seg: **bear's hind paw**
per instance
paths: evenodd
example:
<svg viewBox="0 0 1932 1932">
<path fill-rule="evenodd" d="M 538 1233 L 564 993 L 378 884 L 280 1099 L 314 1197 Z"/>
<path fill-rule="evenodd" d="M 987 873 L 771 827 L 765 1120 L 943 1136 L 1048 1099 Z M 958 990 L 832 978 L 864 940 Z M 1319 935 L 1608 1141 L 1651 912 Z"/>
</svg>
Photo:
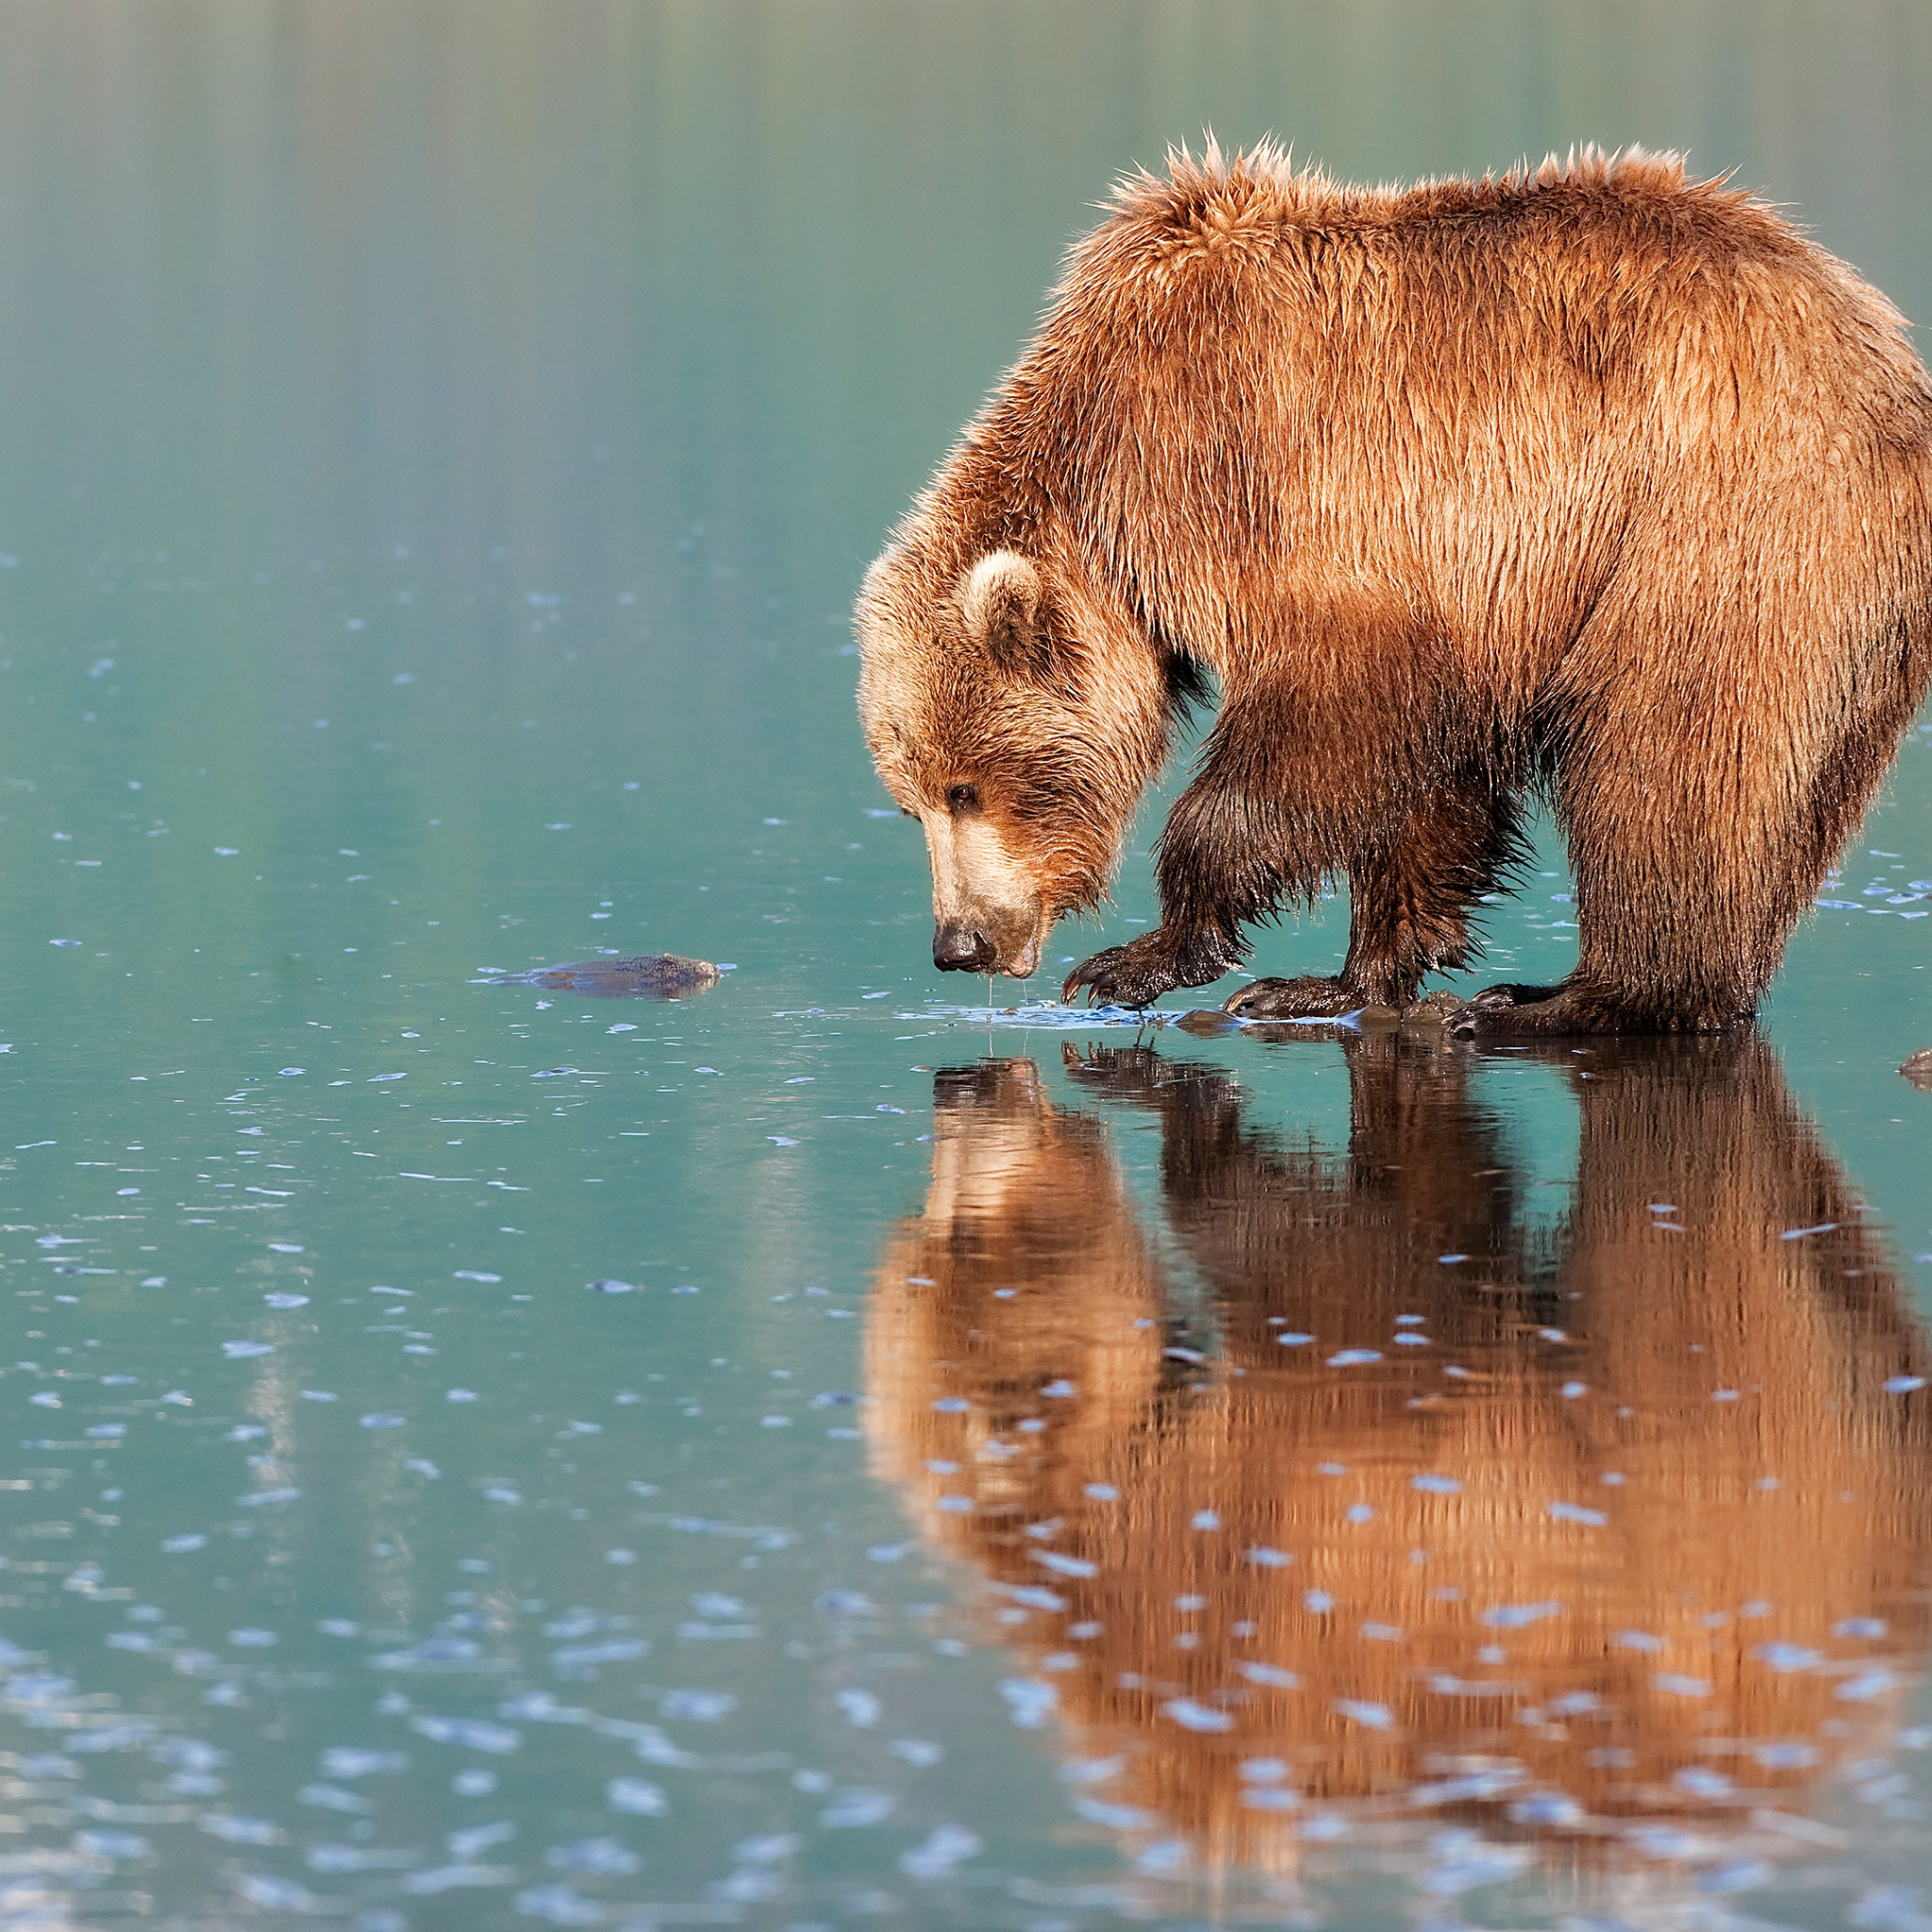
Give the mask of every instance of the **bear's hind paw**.
<svg viewBox="0 0 1932 1932">
<path fill-rule="evenodd" d="M 1333 1019 L 1358 1010 L 1369 1003 L 1336 978 L 1306 975 L 1291 979 L 1261 978 L 1236 991 L 1224 1004 L 1223 1010 L 1242 1020 Z"/>
<path fill-rule="evenodd" d="M 1599 1004 L 1586 999 L 1566 985 L 1543 986 L 1499 984 L 1478 993 L 1446 1021 L 1451 1035 L 1465 1038 L 1504 1039 L 1514 1037 L 1583 1035 L 1631 1030 L 1607 1021 Z"/>
</svg>

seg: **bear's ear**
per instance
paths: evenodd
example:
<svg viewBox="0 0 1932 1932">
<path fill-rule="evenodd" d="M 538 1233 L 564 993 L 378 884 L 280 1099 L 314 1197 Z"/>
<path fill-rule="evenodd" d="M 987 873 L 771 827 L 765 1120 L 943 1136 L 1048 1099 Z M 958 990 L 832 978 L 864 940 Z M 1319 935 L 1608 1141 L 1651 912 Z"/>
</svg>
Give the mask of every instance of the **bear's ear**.
<svg viewBox="0 0 1932 1932">
<path fill-rule="evenodd" d="M 1043 677 L 1053 670 L 1053 650 L 1042 578 L 1036 566 L 1014 551 L 1002 549 L 984 556 L 967 573 L 959 593 L 967 638 L 1010 673 Z"/>
</svg>

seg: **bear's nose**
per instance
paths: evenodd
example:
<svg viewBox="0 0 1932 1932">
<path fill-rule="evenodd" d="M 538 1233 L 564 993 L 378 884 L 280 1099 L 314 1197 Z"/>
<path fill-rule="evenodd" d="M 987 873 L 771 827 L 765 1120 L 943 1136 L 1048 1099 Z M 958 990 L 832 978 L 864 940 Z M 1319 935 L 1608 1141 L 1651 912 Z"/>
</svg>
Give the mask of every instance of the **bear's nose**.
<svg viewBox="0 0 1932 1932">
<path fill-rule="evenodd" d="M 995 958 L 995 947 L 982 932 L 956 923 L 936 927 L 933 950 L 934 964 L 941 971 L 965 971 L 984 973 L 991 970 Z"/>
</svg>

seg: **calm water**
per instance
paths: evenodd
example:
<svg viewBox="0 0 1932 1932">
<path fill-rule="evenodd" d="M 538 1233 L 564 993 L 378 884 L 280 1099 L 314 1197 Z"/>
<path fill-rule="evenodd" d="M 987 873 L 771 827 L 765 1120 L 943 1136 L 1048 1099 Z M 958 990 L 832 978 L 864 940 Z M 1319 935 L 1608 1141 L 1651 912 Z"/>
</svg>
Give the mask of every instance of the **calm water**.
<svg viewBox="0 0 1932 1932">
<path fill-rule="evenodd" d="M 1932 16 L 1917 6 L 685 6 L 10 3 L 0 8 L 0 839 L 7 886 L 0 1220 L 0 1925 L 470 1932 L 518 1926 L 1612 1925 L 1932 1928 L 1932 1103 L 1893 1070 L 1932 1037 L 1932 729 L 1923 727 L 1748 1041 L 1481 1056 L 1407 1037 L 1196 1037 L 974 1015 L 931 970 L 924 849 L 874 789 L 853 720 L 849 599 L 883 532 L 1029 328 L 1060 251 L 1117 171 L 1210 124 L 1230 142 L 1274 130 L 1347 176 L 1477 170 L 1581 140 L 1674 145 L 1786 203 L 1913 314 L 1932 317 Z M 670 1005 L 501 980 L 539 965 L 664 948 L 732 964 L 715 991 Z M 1544 977 L 1574 948 L 1557 850 L 1492 924 L 1492 968 Z M 1260 971 L 1323 970 L 1345 938 L 1342 907 L 1266 941 Z M 1106 934 L 1154 910 L 1141 853 Z"/>
</svg>

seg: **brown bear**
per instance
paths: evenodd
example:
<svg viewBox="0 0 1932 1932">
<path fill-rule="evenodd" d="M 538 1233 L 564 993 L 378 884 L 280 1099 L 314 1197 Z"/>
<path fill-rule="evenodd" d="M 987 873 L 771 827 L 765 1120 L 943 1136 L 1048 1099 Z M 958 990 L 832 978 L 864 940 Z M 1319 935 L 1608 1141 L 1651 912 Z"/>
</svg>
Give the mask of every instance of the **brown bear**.
<svg viewBox="0 0 1932 1932">
<path fill-rule="evenodd" d="M 1441 1036 L 1349 1038 L 1346 1137 L 1267 1122 L 1223 1069 L 1139 1049 L 1069 1059 L 1073 1079 L 1129 1115 L 1119 1125 L 1066 1107 L 1025 1059 L 940 1071 L 926 1202 L 883 1243 L 866 1323 L 866 1421 L 877 1474 L 898 1486 L 929 1543 L 984 1580 L 989 1641 L 1011 1646 L 1094 1818 L 1148 1843 L 1182 1832 L 1205 1863 L 1286 1863 L 1300 1816 L 1316 1809 L 1414 1838 L 1453 1823 L 1544 1840 L 1550 1864 L 1683 1857 L 1682 1823 L 1710 1865 L 1745 1848 L 1815 1857 L 1804 1815 L 1837 1770 L 1889 1751 L 1931 1637 L 1932 1519 L 1923 1507 L 1932 1442 L 1926 1341 L 1886 1245 L 1758 1036 L 1728 1038 L 1625 1041 L 1582 1057 L 1529 1046 L 1574 1097 L 1579 1135 L 1559 1210 L 1471 1077 L 1479 1061 Z M 1160 1132 L 1158 1202 L 1139 1199 L 1117 1149 L 1149 1117 Z"/>
<path fill-rule="evenodd" d="M 1932 389 L 1890 305 L 1762 204 L 1641 151 L 1396 192 L 1339 186 L 1267 146 L 1225 161 L 1214 146 L 1122 184 L 1107 220 L 1074 250 L 1046 322 L 870 570 L 858 602 L 861 718 L 881 778 L 929 841 L 940 968 L 1031 975 L 1056 919 L 1102 901 L 1133 812 L 1190 702 L 1219 688 L 1219 720 L 1158 844 L 1160 926 L 1076 968 L 1062 991 L 1135 1005 L 1216 978 L 1246 955 L 1242 928 L 1346 875 L 1354 912 L 1340 978 L 1257 982 L 1229 1004 L 1252 1014 L 1328 1014 L 1414 999 L 1424 974 L 1470 960 L 1472 911 L 1520 858 L 1526 800 L 1545 798 L 1566 834 L 1576 888 L 1580 958 L 1559 987 L 1491 989 L 1460 1016 L 1464 1027 L 1531 1032 L 1720 1028 L 1745 1017 L 1882 775 L 1932 674 Z"/>
</svg>

